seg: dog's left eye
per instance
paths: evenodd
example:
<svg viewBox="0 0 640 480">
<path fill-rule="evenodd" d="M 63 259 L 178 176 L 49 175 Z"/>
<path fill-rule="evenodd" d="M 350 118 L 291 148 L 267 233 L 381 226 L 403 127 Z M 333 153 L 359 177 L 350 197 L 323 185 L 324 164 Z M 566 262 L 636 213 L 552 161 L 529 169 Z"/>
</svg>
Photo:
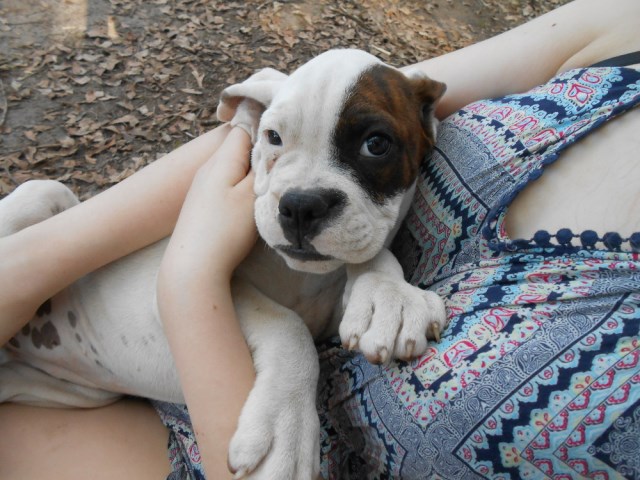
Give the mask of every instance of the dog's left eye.
<svg viewBox="0 0 640 480">
<path fill-rule="evenodd" d="M 369 157 L 379 157 L 385 155 L 390 150 L 391 146 L 391 141 L 386 136 L 377 134 L 371 136 L 364 141 L 360 149 L 359 153 L 364 156 Z"/>
<path fill-rule="evenodd" d="M 282 144 L 282 140 L 280 136 L 276 131 L 272 130 L 267 130 L 266 135 L 267 133 L 267 138 L 270 144 L 276 146 L 281 146 Z"/>
</svg>

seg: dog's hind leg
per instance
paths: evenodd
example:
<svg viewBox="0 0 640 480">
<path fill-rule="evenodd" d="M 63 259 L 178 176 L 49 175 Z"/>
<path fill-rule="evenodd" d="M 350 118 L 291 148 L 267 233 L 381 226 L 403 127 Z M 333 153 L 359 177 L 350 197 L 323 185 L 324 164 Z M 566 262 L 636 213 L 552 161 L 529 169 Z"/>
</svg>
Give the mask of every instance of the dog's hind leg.
<svg viewBox="0 0 640 480">
<path fill-rule="evenodd" d="M 56 378 L 41 370 L 17 360 L 10 360 L 0 366 L 0 403 L 7 402 L 13 402 L 37 406 L 56 407 L 98 407 L 112 403 L 122 396 L 118 394 L 80 385 Z"/>
<path fill-rule="evenodd" d="M 31 180 L 19 186 L 10 194 L 0 201 L 0 237 L 7 236 L 34 224 L 38 223 L 79 203 L 78 199 L 70 189 L 61 183 L 53 180 Z"/>
</svg>

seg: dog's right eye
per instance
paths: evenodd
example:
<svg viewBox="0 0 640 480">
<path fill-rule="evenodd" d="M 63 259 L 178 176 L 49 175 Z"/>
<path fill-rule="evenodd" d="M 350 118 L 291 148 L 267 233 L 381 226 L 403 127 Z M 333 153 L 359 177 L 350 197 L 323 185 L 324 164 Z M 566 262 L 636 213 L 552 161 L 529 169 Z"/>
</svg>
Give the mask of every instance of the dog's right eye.
<svg viewBox="0 0 640 480">
<path fill-rule="evenodd" d="M 267 133 L 267 138 L 270 144 L 276 146 L 281 146 L 282 144 L 282 140 L 280 136 L 276 131 L 272 130 L 267 130 L 266 135 Z"/>
<path fill-rule="evenodd" d="M 391 148 L 391 142 L 389 138 L 384 135 L 378 134 L 374 134 L 365 140 L 361 146 L 360 150 L 360 154 L 366 157 L 381 157 L 387 154 Z"/>
</svg>

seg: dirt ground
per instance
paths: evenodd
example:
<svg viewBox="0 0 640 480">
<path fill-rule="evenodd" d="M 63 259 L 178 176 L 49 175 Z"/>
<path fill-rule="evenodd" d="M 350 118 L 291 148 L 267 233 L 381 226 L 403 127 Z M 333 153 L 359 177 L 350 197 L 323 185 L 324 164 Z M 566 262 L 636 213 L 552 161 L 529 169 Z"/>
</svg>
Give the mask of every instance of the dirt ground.
<svg viewBox="0 0 640 480">
<path fill-rule="evenodd" d="M 0 0 L 0 197 L 30 178 L 53 178 L 64 182 L 84 199 L 130 175 L 137 169 L 216 125 L 215 111 L 219 93 L 224 86 L 248 77 L 254 70 L 267 66 L 288 72 L 329 47 L 357 47 L 371 52 L 392 65 L 401 66 L 462 47 L 508 29 L 560 5 L 568 0 L 444 0 L 282 1 L 143 0 Z"/>
</svg>

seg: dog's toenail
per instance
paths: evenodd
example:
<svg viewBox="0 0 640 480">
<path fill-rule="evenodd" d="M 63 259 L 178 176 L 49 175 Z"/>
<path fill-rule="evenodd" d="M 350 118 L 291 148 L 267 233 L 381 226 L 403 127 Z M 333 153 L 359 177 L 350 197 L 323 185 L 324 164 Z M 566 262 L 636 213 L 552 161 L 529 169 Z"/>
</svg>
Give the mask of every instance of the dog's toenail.
<svg viewBox="0 0 640 480">
<path fill-rule="evenodd" d="M 416 346 L 415 340 L 408 340 L 406 343 L 406 358 L 409 359 L 413 358 L 415 349 L 415 344 Z"/>
<path fill-rule="evenodd" d="M 431 323 L 430 328 L 432 335 L 435 340 L 438 344 L 441 340 L 440 333 L 440 329 L 437 323 Z"/>
<path fill-rule="evenodd" d="M 379 347 L 377 354 L 379 361 L 379 363 L 386 363 L 389 357 L 389 353 L 387 348 L 385 347 L 381 347 L 380 349 Z"/>
</svg>

